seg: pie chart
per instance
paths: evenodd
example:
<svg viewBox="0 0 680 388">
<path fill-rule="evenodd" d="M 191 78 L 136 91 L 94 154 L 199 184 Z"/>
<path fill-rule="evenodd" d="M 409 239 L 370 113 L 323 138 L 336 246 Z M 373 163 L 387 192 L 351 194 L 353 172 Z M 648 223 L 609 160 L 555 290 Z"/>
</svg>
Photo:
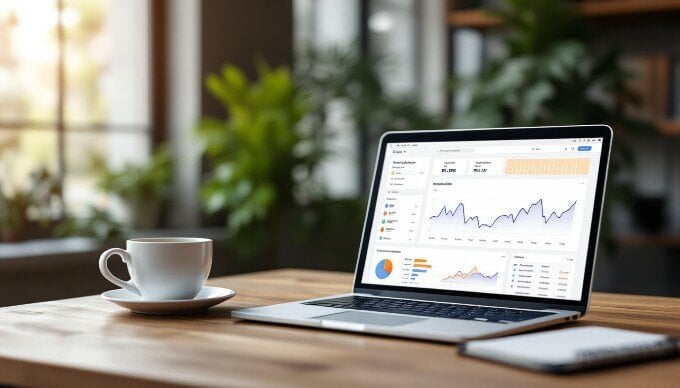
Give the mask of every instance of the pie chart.
<svg viewBox="0 0 680 388">
<path fill-rule="evenodd" d="M 384 260 L 379 261 L 376 267 L 375 272 L 376 276 L 380 279 L 384 279 L 388 277 L 391 273 L 393 269 L 393 264 L 391 260 L 389 259 L 382 259 Z"/>
</svg>

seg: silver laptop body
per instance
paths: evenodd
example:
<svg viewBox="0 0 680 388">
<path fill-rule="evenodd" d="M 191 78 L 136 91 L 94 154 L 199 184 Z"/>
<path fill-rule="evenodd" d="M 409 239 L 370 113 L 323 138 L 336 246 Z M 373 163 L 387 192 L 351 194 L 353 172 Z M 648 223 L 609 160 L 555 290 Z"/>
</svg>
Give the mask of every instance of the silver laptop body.
<svg viewBox="0 0 680 388">
<path fill-rule="evenodd" d="M 612 134 L 611 128 L 604 125 L 391 132 L 381 137 L 352 292 L 347 294 L 234 311 L 231 316 L 239 319 L 365 333 L 450 342 L 512 334 L 579 318 L 588 310 Z"/>
</svg>

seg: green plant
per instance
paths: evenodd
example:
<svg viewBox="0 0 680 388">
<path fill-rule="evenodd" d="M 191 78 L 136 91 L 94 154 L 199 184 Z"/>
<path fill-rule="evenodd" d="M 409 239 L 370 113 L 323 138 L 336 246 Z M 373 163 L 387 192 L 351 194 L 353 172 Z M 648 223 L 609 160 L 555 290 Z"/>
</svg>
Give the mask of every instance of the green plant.
<svg viewBox="0 0 680 388">
<path fill-rule="evenodd" d="M 626 82 L 633 76 L 620 67 L 617 52 L 610 52 L 599 55 L 588 45 L 584 27 L 569 3 L 561 0 L 506 0 L 506 8 L 493 11 L 507 29 L 507 37 L 504 42 L 507 53 L 490 61 L 477 76 L 470 80 L 457 80 L 457 87 L 472 90 L 469 108 L 454 115 L 453 122 L 456 127 L 509 126 L 559 124 L 610 123 L 615 125 L 617 130 L 636 128 L 644 124 L 626 116 L 621 107 L 636 101 L 626 87 Z"/>
<path fill-rule="evenodd" d="M 209 214 L 228 211 L 227 227 L 231 235 L 240 235 L 234 239 L 243 251 L 258 252 L 262 247 L 276 244 L 283 210 L 322 196 L 323 192 L 313 177 L 316 165 L 325 152 L 319 128 L 305 130 L 299 125 L 308 112 L 309 101 L 296 85 L 289 70 L 284 67 L 273 69 L 261 62 L 257 68 L 257 81 L 250 82 L 242 71 L 233 66 L 226 65 L 221 73 L 207 75 L 206 88 L 223 105 L 228 118 L 203 117 L 198 125 L 197 134 L 202 144 L 210 169 L 202 186 L 201 195 L 202 204 Z"/>
<path fill-rule="evenodd" d="M 22 191 L 18 191 L 11 194 L 5 194 L 0 192 L 0 233 L 3 241 L 14 241 L 22 239 L 27 227 L 28 221 L 28 210 L 32 202 L 32 200 L 29 192 Z"/>
<path fill-rule="evenodd" d="M 91 205 L 87 215 L 81 217 L 69 216 L 55 227 L 53 232 L 56 237 L 75 236 L 92 237 L 104 241 L 125 235 L 126 229 L 123 225 L 114 219 L 111 214 L 104 210 L 99 209 Z"/>
<path fill-rule="evenodd" d="M 345 105 L 348 110 L 346 118 L 356 130 L 360 139 L 359 146 L 365 147 L 359 153 L 361 172 L 368 174 L 372 163 L 372 148 L 384 132 L 394 130 L 437 129 L 444 127 L 443 120 L 423 110 L 415 98 L 408 95 L 391 95 L 387 93 L 381 74 L 389 74 L 392 63 L 387 56 L 362 53 L 355 44 L 345 47 L 333 47 L 325 49 L 308 49 L 301 53 L 297 74 L 298 81 L 305 92 L 313 97 L 308 120 L 311 126 L 326 127 L 328 132 L 332 132 L 328 118 L 331 107 L 339 102 Z"/>
<path fill-rule="evenodd" d="M 504 43 L 506 54 L 492 60 L 473 79 L 455 79 L 452 83 L 457 92 L 470 93 L 471 97 L 468 108 L 454 114 L 452 125 L 459 128 L 585 124 L 610 124 L 619 135 L 627 132 L 650 133 L 655 129 L 652 124 L 626 116 L 624 107 L 637 102 L 636 96 L 626 87 L 628 80 L 634 76 L 620 67 L 618 54 L 613 51 L 599 54 L 589 46 L 586 27 L 576 14 L 571 3 L 559 0 L 505 0 L 505 7 L 490 12 L 500 19 L 505 28 Z M 604 241 L 611 247 L 608 211 L 613 202 L 628 202 L 631 190 L 617 179 L 609 179 L 603 231 Z M 619 136 L 612 153 L 610 175 L 616 178 L 619 171 L 632 166 L 633 159 L 623 137 Z"/>
<path fill-rule="evenodd" d="M 422 111 L 411 98 L 387 96 L 379 76 L 384 58 L 360 56 L 354 47 L 316 51 L 308 51 L 296 79 L 287 68 L 272 69 L 261 63 L 257 68 L 257 80 L 249 82 L 243 72 L 233 66 L 225 66 L 220 74 L 210 74 L 205 81 L 208 91 L 223 104 L 228 118 L 204 117 L 198 125 L 197 133 L 202 143 L 210 169 L 202 186 L 201 197 L 204 208 L 210 215 L 226 211 L 228 229 L 237 248 L 243 256 L 261 253 L 263 249 L 273 250 L 286 242 L 309 247 L 313 239 L 320 237 L 323 214 L 338 207 L 331 201 L 325 199 L 324 191 L 314 175 L 318 162 L 334 151 L 327 149 L 327 141 L 334 133 L 327 119 L 332 104 L 340 100 L 350 105 L 349 118 L 365 140 L 363 144 L 372 144 L 383 131 L 390 130 L 437 127 L 435 119 Z M 370 150 L 361 150 L 362 164 L 367 167 Z M 336 241 L 339 230 L 322 232 Z"/>
<path fill-rule="evenodd" d="M 0 231 L 3 240 L 14 241 L 26 238 L 30 232 L 38 232 L 34 228 L 41 228 L 46 229 L 63 217 L 64 207 L 62 196 L 62 187 L 58 178 L 54 176 L 45 168 L 40 168 L 31 173 L 28 188 L 0 189 Z"/>
<path fill-rule="evenodd" d="M 136 229 L 141 229 L 155 227 L 158 223 L 162 202 L 167 198 L 172 177 L 173 165 L 171 156 L 166 147 L 162 146 L 155 151 L 148 163 L 129 163 L 118 169 L 111 169 L 104 167 L 101 161 L 97 163 L 99 172 L 98 188 L 107 193 L 118 196 L 129 208 L 132 218 L 132 226 Z"/>
<path fill-rule="evenodd" d="M 64 217 L 65 207 L 63 199 L 63 188 L 61 180 L 50 172 L 45 168 L 36 169 L 31 175 L 30 184 L 30 196 L 32 199 L 32 203 L 29 209 L 31 213 L 30 218 L 36 221 L 45 224 L 49 224 Z"/>
</svg>

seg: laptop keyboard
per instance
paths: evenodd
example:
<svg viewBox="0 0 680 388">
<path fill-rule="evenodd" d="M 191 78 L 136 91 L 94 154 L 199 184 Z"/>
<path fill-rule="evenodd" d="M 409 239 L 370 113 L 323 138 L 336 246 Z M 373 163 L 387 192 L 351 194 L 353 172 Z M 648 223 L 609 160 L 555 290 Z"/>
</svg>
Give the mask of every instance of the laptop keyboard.
<svg viewBox="0 0 680 388">
<path fill-rule="evenodd" d="M 432 317 L 452 319 L 475 320 L 508 324 L 551 315 L 555 313 L 529 310 L 509 309 L 505 308 L 431 302 L 386 298 L 381 298 L 358 296 L 343 297 L 306 302 L 303 304 L 335 308 L 380 312 Z"/>
</svg>

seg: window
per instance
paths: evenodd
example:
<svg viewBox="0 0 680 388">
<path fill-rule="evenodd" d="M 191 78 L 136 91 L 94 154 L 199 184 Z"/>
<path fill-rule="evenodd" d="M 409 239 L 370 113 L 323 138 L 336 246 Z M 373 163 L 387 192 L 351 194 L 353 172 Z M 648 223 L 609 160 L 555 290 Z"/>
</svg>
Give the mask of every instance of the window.
<svg viewBox="0 0 680 388">
<path fill-rule="evenodd" d="M 0 4 L 0 183 L 5 194 L 27 188 L 31 171 L 44 167 L 62 180 L 66 207 L 71 214 L 81 213 L 91 204 L 102 205 L 107 199 L 97 196 L 94 184 L 96 179 L 92 173 L 93 162 L 98 158 L 109 167 L 118 167 L 127 161 L 148 159 L 150 147 L 150 5 L 148 1 L 132 0 L 3 0 Z"/>
</svg>

